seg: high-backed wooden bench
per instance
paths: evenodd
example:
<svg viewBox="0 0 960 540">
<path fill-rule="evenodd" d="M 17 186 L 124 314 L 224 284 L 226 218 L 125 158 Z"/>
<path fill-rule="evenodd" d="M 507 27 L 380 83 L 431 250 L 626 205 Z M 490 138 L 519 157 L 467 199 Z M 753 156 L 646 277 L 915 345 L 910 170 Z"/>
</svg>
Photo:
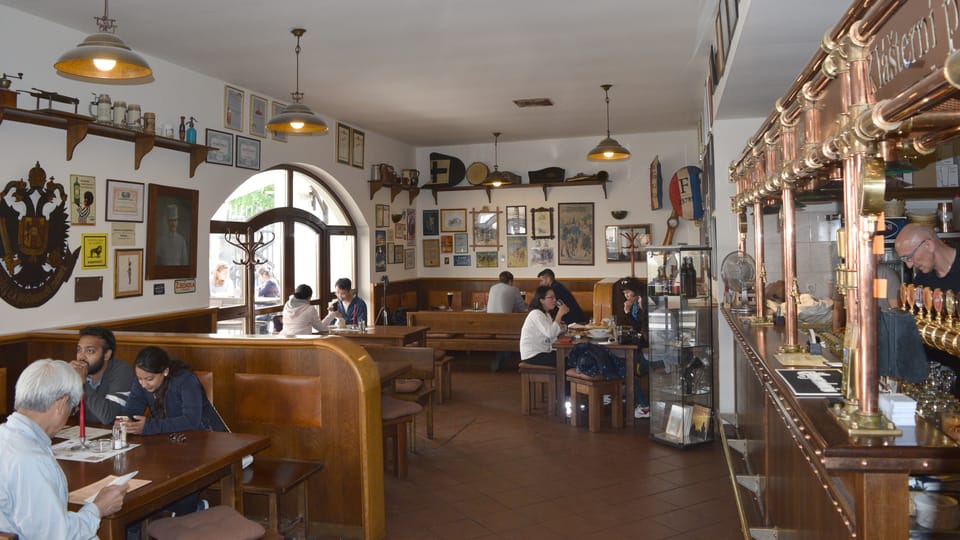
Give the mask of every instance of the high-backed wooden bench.
<svg viewBox="0 0 960 540">
<path fill-rule="evenodd" d="M 427 346 L 437 349 L 471 351 L 518 351 L 520 334 L 527 313 L 497 313 L 442 311 L 416 311 L 407 313 L 407 323 L 411 326 L 426 326 L 430 328 L 427 334 Z"/>
</svg>

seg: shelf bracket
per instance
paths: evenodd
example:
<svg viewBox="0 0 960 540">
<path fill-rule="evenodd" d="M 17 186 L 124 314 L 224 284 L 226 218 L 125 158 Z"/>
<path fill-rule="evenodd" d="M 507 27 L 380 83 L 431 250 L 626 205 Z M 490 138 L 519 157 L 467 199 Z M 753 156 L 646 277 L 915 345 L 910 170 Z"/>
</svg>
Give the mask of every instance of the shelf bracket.
<svg viewBox="0 0 960 540">
<path fill-rule="evenodd" d="M 66 118 L 66 132 L 67 136 L 66 159 L 68 161 L 72 160 L 75 147 L 87 136 L 89 122 L 87 121 L 74 118 Z"/>
<path fill-rule="evenodd" d="M 193 178 L 197 167 L 206 160 L 210 147 L 197 145 L 199 146 L 192 147 L 190 153 L 190 166 L 189 177 Z"/>
<path fill-rule="evenodd" d="M 488 186 L 485 190 L 486 194 L 488 198 L 488 203 L 492 203 L 492 199 L 491 188 L 489 187 Z"/>
<path fill-rule="evenodd" d="M 745 488 L 753 494 L 756 498 L 761 499 L 765 486 L 765 478 L 758 475 L 737 475 L 736 478 L 737 484 Z"/>
<path fill-rule="evenodd" d="M 134 170 L 139 170 L 142 158 L 154 148 L 155 140 L 154 136 L 151 134 L 138 133 L 135 137 L 134 141 L 135 145 L 134 166 Z"/>
<path fill-rule="evenodd" d="M 390 188 L 391 198 L 391 203 L 395 201 L 396 196 L 403 190 L 398 186 L 394 186 Z"/>
<path fill-rule="evenodd" d="M 380 180 L 370 180 L 370 199 L 373 200 L 375 193 L 379 191 L 384 183 Z"/>
<path fill-rule="evenodd" d="M 432 193 L 435 205 L 438 205 L 438 191 L 435 189 L 432 190 Z"/>
<path fill-rule="evenodd" d="M 416 187 L 412 187 L 409 191 L 409 204 L 411 204 L 411 206 L 418 195 L 420 191 L 420 189 Z"/>
<path fill-rule="evenodd" d="M 548 187 L 547 185 L 543 185 L 542 188 L 543 193 L 545 202 L 549 201 L 548 200 Z"/>
<path fill-rule="evenodd" d="M 604 199 L 607 199 L 606 180 L 601 183 L 601 189 L 603 193 L 604 197 Z"/>
</svg>

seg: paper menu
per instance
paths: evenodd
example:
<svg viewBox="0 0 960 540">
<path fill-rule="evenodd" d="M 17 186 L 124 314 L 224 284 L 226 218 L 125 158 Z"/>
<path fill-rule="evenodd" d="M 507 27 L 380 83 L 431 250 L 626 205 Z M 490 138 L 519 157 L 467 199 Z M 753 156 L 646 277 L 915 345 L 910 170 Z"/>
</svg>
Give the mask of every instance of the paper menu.
<svg viewBox="0 0 960 540">
<path fill-rule="evenodd" d="M 92 502 L 101 489 L 122 478 L 114 475 L 108 475 L 100 480 L 91 484 L 80 488 L 69 493 L 68 500 L 71 503 L 82 505 L 88 502 Z M 129 488 L 128 492 L 150 483 L 152 481 L 138 478 L 129 479 Z"/>
</svg>

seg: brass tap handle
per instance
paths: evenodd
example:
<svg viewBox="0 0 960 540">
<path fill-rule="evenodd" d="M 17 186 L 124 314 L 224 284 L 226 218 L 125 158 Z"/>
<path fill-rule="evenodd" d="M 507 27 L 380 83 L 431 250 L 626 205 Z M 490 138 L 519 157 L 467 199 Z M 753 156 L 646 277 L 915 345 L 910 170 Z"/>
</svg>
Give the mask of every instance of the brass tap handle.
<svg viewBox="0 0 960 540">
<path fill-rule="evenodd" d="M 931 320 L 931 313 L 933 305 L 933 293 L 931 289 L 927 287 L 922 287 L 922 303 L 924 310 L 924 315 L 927 320 Z"/>
<path fill-rule="evenodd" d="M 900 306 L 902 310 L 906 311 L 909 309 L 908 302 L 909 295 L 908 294 L 907 284 L 901 282 L 899 289 Z"/>
<path fill-rule="evenodd" d="M 906 298 L 905 303 L 908 307 L 911 314 L 914 314 L 916 306 L 916 287 L 913 283 L 906 286 Z"/>
<path fill-rule="evenodd" d="M 938 325 L 941 325 L 943 320 L 943 312 L 944 304 L 943 291 L 939 288 L 935 288 L 932 293 L 932 306 L 935 313 L 935 319 Z"/>
<path fill-rule="evenodd" d="M 954 292 L 950 290 L 948 290 L 945 295 L 946 317 L 946 324 L 951 328 L 955 327 L 956 321 L 955 315 L 956 315 L 957 298 Z"/>
<path fill-rule="evenodd" d="M 800 301 L 800 294 L 798 282 L 795 276 L 791 288 L 791 295 L 794 300 L 796 305 L 799 305 Z"/>
</svg>

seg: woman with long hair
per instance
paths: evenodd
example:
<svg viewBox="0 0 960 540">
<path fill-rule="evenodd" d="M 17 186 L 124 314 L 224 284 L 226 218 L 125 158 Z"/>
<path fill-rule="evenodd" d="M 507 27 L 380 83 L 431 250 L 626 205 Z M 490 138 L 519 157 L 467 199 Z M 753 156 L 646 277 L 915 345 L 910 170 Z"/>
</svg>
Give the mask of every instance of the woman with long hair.
<svg viewBox="0 0 960 540">
<path fill-rule="evenodd" d="M 184 362 L 170 357 L 166 351 L 158 347 L 150 346 L 141 350 L 135 361 L 135 371 L 136 379 L 132 386 L 123 414 L 130 417 L 127 426 L 128 433 L 146 435 L 194 430 L 227 431 L 224 424 L 208 399 L 199 380 Z M 150 418 L 142 416 L 147 408 L 151 414 Z"/>
<path fill-rule="evenodd" d="M 566 327 L 562 320 L 563 316 L 569 311 L 569 307 L 558 301 L 555 293 L 550 286 L 542 285 L 537 288 L 531 301 L 529 311 L 521 330 L 520 343 L 520 355 L 522 361 L 533 364 L 556 366 L 556 352 L 553 348 L 553 344 Z"/>
</svg>

